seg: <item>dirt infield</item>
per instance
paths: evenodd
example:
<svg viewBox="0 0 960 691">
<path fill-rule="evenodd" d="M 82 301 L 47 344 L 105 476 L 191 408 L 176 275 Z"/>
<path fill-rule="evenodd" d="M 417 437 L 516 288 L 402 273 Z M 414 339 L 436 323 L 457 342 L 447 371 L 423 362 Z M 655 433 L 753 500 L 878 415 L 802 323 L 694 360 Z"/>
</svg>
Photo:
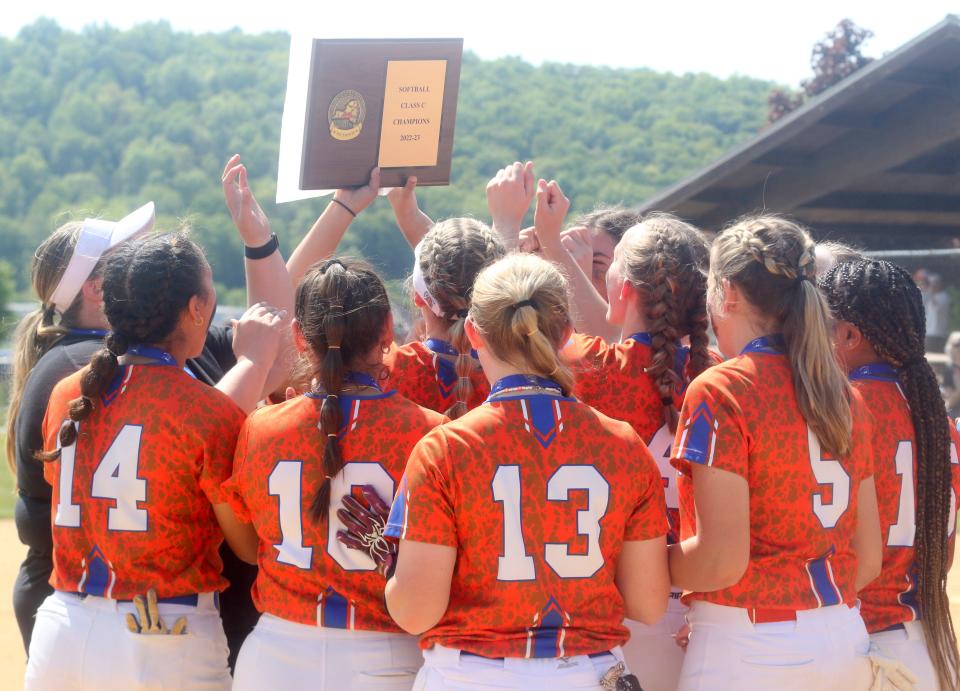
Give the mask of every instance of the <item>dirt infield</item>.
<svg viewBox="0 0 960 691">
<path fill-rule="evenodd" d="M 13 585 L 19 565 L 25 553 L 25 547 L 19 543 L 12 519 L 0 520 L 0 689 L 11 690 L 22 688 L 25 659 L 21 641 L 13 612 L 11 595 Z M 960 625 L 960 578 L 960 557 L 954 563 L 949 586 L 954 621 Z"/>
</svg>

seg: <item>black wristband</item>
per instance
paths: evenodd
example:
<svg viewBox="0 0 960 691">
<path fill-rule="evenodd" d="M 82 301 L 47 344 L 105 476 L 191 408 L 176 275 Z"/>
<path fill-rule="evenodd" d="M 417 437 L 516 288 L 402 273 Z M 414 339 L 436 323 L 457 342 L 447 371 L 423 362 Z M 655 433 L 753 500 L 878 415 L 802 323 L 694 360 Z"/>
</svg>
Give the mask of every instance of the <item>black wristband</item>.
<svg viewBox="0 0 960 691">
<path fill-rule="evenodd" d="M 350 213 L 352 217 L 356 218 L 357 214 L 351 208 L 341 201 L 335 198 L 331 198 L 331 202 L 337 204 Z"/>
<path fill-rule="evenodd" d="M 244 254 L 247 259 L 256 260 L 262 259 L 268 257 L 279 249 L 279 243 L 276 233 L 271 233 L 270 240 L 263 245 L 256 247 L 244 246 Z"/>
</svg>

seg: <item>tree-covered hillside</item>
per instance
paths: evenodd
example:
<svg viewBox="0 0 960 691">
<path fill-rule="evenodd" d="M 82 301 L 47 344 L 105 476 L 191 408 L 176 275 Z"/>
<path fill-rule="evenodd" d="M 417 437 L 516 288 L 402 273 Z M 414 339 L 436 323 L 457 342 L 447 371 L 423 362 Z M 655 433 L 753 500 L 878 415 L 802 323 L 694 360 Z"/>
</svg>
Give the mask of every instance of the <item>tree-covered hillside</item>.
<svg viewBox="0 0 960 691">
<path fill-rule="evenodd" d="M 250 172 L 252 185 L 288 252 L 327 202 L 322 199 L 275 206 L 277 151 L 286 75 L 288 36 L 279 33 L 251 35 L 237 31 L 198 35 L 175 32 L 165 23 L 141 25 L 126 32 L 98 25 L 73 34 L 49 20 L 39 20 L 12 39 L 0 39 L 0 243 L 3 258 L 15 266 L 19 290 L 27 288 L 30 254 L 41 239 L 62 221 L 91 214 L 115 218 L 150 198 L 157 203 L 161 227 L 175 227 L 179 219 L 188 220 L 207 250 L 218 282 L 232 288 L 242 284 L 241 250 L 221 197 L 219 177 L 228 155 L 241 152 Z M 497 169 L 514 160 L 534 159 L 539 175 L 560 180 L 578 212 L 602 202 L 634 203 L 713 159 L 757 130 L 765 120 L 769 83 L 747 78 L 722 80 L 709 76 L 551 64 L 535 67 L 515 58 L 485 61 L 467 53 L 463 63 L 451 187 L 420 191 L 421 204 L 434 218 L 465 214 L 484 216 L 484 184 Z M 363 253 L 392 277 L 404 275 L 408 258 L 386 201 L 380 199 L 351 229 L 345 250 Z"/>
</svg>

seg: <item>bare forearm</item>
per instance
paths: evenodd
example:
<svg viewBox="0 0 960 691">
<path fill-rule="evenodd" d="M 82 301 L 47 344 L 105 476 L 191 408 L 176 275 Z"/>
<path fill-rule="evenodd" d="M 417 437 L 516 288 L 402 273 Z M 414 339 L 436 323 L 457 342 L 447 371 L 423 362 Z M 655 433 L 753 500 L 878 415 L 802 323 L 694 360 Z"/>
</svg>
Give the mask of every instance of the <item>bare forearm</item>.
<svg viewBox="0 0 960 691">
<path fill-rule="evenodd" d="M 246 413 L 250 413 L 255 410 L 258 403 L 263 398 L 263 394 L 271 366 L 260 366 L 247 358 L 241 357 L 236 364 L 220 379 L 215 388 L 228 396 Z"/>
<path fill-rule="evenodd" d="M 731 586 L 739 581 L 745 570 L 738 565 L 732 564 L 728 554 L 721 549 L 714 548 L 701 542 L 696 535 L 681 542 L 668 546 L 668 555 L 671 579 L 673 586 L 696 592 L 710 592 Z"/>
<path fill-rule="evenodd" d="M 620 335 L 618 329 L 606 321 L 607 303 L 597 292 L 590 279 L 563 246 L 558 242 L 541 243 L 541 251 L 544 258 L 561 266 L 569 279 L 572 292 L 572 299 L 574 326 L 578 331 L 594 336 L 599 336 L 610 342 L 619 341 Z"/>
<path fill-rule="evenodd" d="M 293 286 L 288 273 L 287 267 L 279 250 L 267 257 L 253 260 L 249 259 L 244 260 L 248 307 L 257 303 L 265 303 L 279 310 L 292 314 L 294 305 Z"/>
<path fill-rule="evenodd" d="M 418 635 L 434 626 L 441 618 L 447 607 L 447 598 L 441 598 L 435 590 L 423 588 L 417 581 L 399 581 L 395 574 L 387 583 L 385 589 L 385 599 L 388 611 L 398 625 L 411 634 Z"/>
<path fill-rule="evenodd" d="M 286 265 L 291 285 L 297 285 L 310 266 L 316 262 L 333 256 L 337 248 L 354 217 L 348 211 L 338 204 L 331 202 L 313 225 L 304 238 L 291 254 Z"/>
<path fill-rule="evenodd" d="M 394 208 L 395 217 L 401 232 L 411 247 L 415 247 L 423 238 L 435 223 L 431 218 L 418 208 L 406 212 L 402 212 Z"/>
</svg>

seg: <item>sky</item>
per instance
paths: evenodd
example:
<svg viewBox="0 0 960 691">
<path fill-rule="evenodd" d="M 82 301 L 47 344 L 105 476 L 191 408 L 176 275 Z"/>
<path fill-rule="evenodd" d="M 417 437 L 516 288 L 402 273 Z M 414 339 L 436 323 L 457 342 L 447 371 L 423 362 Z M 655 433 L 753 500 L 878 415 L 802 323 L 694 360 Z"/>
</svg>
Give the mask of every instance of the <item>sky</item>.
<svg viewBox="0 0 960 691">
<path fill-rule="evenodd" d="M 404 2 L 377 0 L 334 1 L 273 0 L 261 3 L 224 3 L 201 0 L 165 0 L 158 2 L 103 0 L 45 0 L 40 3 L 6 2 L 0 12 L 0 35 L 14 36 L 21 27 L 45 15 L 65 28 L 77 31 L 90 24 L 107 24 L 123 29 L 144 21 L 166 20 L 177 30 L 197 32 L 221 31 L 237 27 L 248 33 L 273 30 L 307 32 L 316 37 L 347 38 L 408 37 L 464 37 L 466 48 L 485 58 L 518 56 L 536 64 L 546 61 L 626 67 L 644 67 L 677 73 L 706 72 L 722 77 L 738 74 L 794 85 L 809 75 L 810 47 L 842 18 L 849 18 L 876 34 L 864 47 L 865 54 L 880 57 L 941 21 L 949 12 L 960 13 L 958 0 L 913 0 L 907 5 L 864 0 L 809 0 L 805 2 L 716 0 L 635 0 L 620 2 L 593 0 L 534 2 L 522 0 L 415 0 Z"/>
</svg>

